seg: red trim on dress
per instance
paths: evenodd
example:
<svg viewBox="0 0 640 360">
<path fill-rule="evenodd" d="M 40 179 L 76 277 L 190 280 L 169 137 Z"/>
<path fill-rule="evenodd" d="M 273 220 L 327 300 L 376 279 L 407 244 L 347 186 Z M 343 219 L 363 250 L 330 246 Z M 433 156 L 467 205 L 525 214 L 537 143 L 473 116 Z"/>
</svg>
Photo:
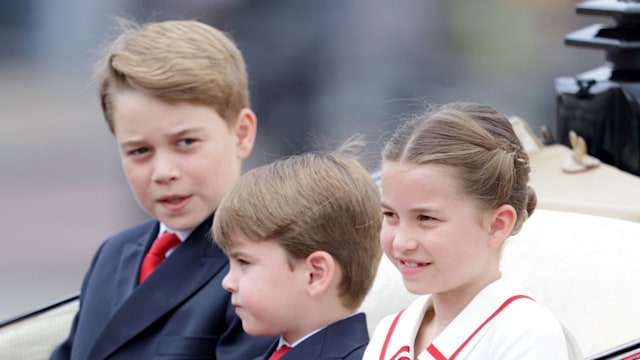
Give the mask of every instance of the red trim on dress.
<svg viewBox="0 0 640 360">
<path fill-rule="evenodd" d="M 410 350 L 410 347 L 407 345 L 405 345 L 398 350 L 390 360 L 411 360 L 413 359 L 409 359 L 407 356 L 403 356 L 399 358 L 397 358 L 400 354 L 406 351 L 407 352 L 411 351 Z"/>
<path fill-rule="evenodd" d="M 391 336 L 396 326 L 401 314 L 403 313 L 404 309 L 397 314 L 392 323 L 389 329 L 382 348 L 380 356 L 380 360 L 384 360 L 384 356 L 386 352 Z M 397 356 L 397 352 L 393 357 Z"/>
<path fill-rule="evenodd" d="M 515 295 L 504 301 L 501 306 L 497 309 L 468 337 L 452 355 L 448 360 L 454 360 L 464 348 L 481 329 L 500 313 L 510 304 L 514 301 L 520 299 L 527 299 L 534 300 L 530 297 L 525 295 Z M 392 335 L 400 316 L 404 310 L 398 313 L 388 331 L 381 353 L 380 360 L 384 360 L 384 356 Z M 431 343 L 425 350 L 437 360 L 447 360 L 446 357 Z M 397 355 L 402 351 L 407 350 L 408 346 L 404 346 L 397 352 L 391 360 L 394 360 Z"/>
<path fill-rule="evenodd" d="M 501 312 L 510 304 L 514 301 L 520 299 L 524 298 L 533 300 L 529 296 L 523 295 L 516 295 L 509 298 L 492 314 L 464 341 L 461 345 L 452 355 L 449 360 L 454 360 L 456 357 L 462 350 L 472 339 L 484 326 L 494 318 Z"/>
<path fill-rule="evenodd" d="M 426 349 L 428 353 L 432 355 L 436 360 L 447 360 L 445 356 L 432 344 L 430 344 Z"/>
</svg>

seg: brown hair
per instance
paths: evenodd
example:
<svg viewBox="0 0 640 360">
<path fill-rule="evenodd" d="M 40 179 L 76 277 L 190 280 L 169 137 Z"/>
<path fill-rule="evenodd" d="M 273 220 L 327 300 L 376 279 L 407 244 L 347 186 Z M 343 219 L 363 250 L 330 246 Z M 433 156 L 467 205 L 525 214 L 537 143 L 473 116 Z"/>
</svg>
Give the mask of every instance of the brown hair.
<svg viewBox="0 0 640 360">
<path fill-rule="evenodd" d="M 134 89 L 168 101 L 184 101 L 212 107 L 231 127 L 234 123 L 237 115 L 241 109 L 249 106 L 248 78 L 244 60 L 239 50 L 231 39 L 222 32 L 208 25 L 195 21 L 169 21 L 148 23 L 141 26 L 129 21 L 119 20 L 119 26 L 122 32 L 112 43 L 102 61 L 96 74 L 96 78 L 100 87 L 100 97 L 103 113 L 111 131 L 113 132 L 113 95 L 119 91 Z"/>
<path fill-rule="evenodd" d="M 352 156 L 348 154 L 354 142 L 348 143 L 334 152 L 311 152 L 282 159 L 247 172 L 225 196 L 215 214 L 213 228 L 214 239 L 224 251 L 229 251 L 234 245 L 234 236 L 239 234 L 253 241 L 274 240 L 280 243 L 293 259 L 304 259 L 315 251 L 326 251 L 333 257 L 342 269 L 343 277 L 339 287 L 343 304 L 353 310 L 362 303 L 373 282 L 381 254 L 379 235 L 381 227 L 380 196 L 379 189 L 367 170 Z"/>
<path fill-rule="evenodd" d="M 430 109 L 424 114 L 410 119 L 396 130 L 384 148 L 382 153 L 383 161 L 402 162 L 414 164 L 426 164 L 430 163 L 453 166 L 465 192 L 476 200 L 486 209 L 494 209 L 504 204 L 512 205 L 517 213 L 517 219 L 511 234 L 517 234 L 524 222 L 534 211 L 537 200 L 534 190 L 528 186 L 530 168 L 528 155 L 522 150 L 522 146 L 508 119 L 489 106 L 472 103 L 451 103 Z"/>
</svg>

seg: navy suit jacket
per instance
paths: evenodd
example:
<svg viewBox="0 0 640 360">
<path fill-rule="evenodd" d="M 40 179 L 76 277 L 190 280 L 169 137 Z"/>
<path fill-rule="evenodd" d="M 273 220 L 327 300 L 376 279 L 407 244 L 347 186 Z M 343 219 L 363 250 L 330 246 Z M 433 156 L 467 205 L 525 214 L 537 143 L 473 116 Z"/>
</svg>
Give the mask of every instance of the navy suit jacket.
<svg viewBox="0 0 640 360">
<path fill-rule="evenodd" d="M 74 319 L 69 336 L 53 353 L 51 359 L 97 360 L 106 359 L 200 359 L 247 360 L 265 352 L 273 341 L 272 337 L 252 337 L 243 332 L 241 322 L 230 303 L 230 294 L 222 288 L 221 282 L 228 270 L 228 260 L 225 254 L 211 242 L 210 232 L 212 217 L 205 221 L 143 282 L 137 286 L 139 270 L 143 257 L 158 233 L 159 223 L 155 220 L 149 220 L 122 232 L 106 240 L 97 252 L 83 282 L 80 298 L 80 307 Z"/>
<path fill-rule="evenodd" d="M 330 359 L 335 360 L 339 359 L 350 360 L 361 360 L 364 354 L 365 349 L 369 341 L 366 318 L 364 313 L 359 313 L 329 325 L 311 336 L 285 353 L 279 360 L 326 360 Z M 279 341 L 277 339 L 271 346 L 267 353 L 255 360 L 267 360 L 271 354 L 275 351 Z"/>
</svg>

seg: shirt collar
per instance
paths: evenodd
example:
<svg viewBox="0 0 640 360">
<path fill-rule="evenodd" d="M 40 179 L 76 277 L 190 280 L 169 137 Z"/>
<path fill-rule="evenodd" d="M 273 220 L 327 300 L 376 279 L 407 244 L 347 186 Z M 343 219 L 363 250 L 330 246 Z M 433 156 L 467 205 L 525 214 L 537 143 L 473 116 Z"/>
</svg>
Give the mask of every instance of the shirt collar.
<svg viewBox="0 0 640 360">
<path fill-rule="evenodd" d="M 161 222 L 158 234 L 158 236 L 166 231 L 167 232 L 175 233 L 177 235 L 181 242 L 184 242 L 192 232 L 193 232 L 194 228 L 185 230 L 174 230 L 168 227 L 168 226 Z"/>
</svg>

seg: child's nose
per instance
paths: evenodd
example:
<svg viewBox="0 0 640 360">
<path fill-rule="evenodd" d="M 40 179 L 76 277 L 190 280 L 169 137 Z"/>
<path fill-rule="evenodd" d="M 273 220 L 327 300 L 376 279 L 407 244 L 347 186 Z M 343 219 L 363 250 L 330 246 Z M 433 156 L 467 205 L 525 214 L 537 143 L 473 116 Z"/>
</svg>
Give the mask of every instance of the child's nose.
<svg viewBox="0 0 640 360">
<path fill-rule="evenodd" d="M 415 250 L 418 246 L 418 242 L 414 235 L 410 231 L 399 229 L 393 235 L 393 248 L 399 251 L 406 252 L 406 251 Z"/>
<path fill-rule="evenodd" d="M 222 286 L 225 290 L 229 292 L 233 292 L 237 291 L 237 284 L 231 274 L 230 270 L 224 277 L 222 281 Z"/>
<path fill-rule="evenodd" d="M 154 160 L 154 167 L 152 177 L 152 181 L 160 183 L 166 183 L 179 178 L 180 173 L 176 161 L 166 154 L 158 153 Z"/>
</svg>

